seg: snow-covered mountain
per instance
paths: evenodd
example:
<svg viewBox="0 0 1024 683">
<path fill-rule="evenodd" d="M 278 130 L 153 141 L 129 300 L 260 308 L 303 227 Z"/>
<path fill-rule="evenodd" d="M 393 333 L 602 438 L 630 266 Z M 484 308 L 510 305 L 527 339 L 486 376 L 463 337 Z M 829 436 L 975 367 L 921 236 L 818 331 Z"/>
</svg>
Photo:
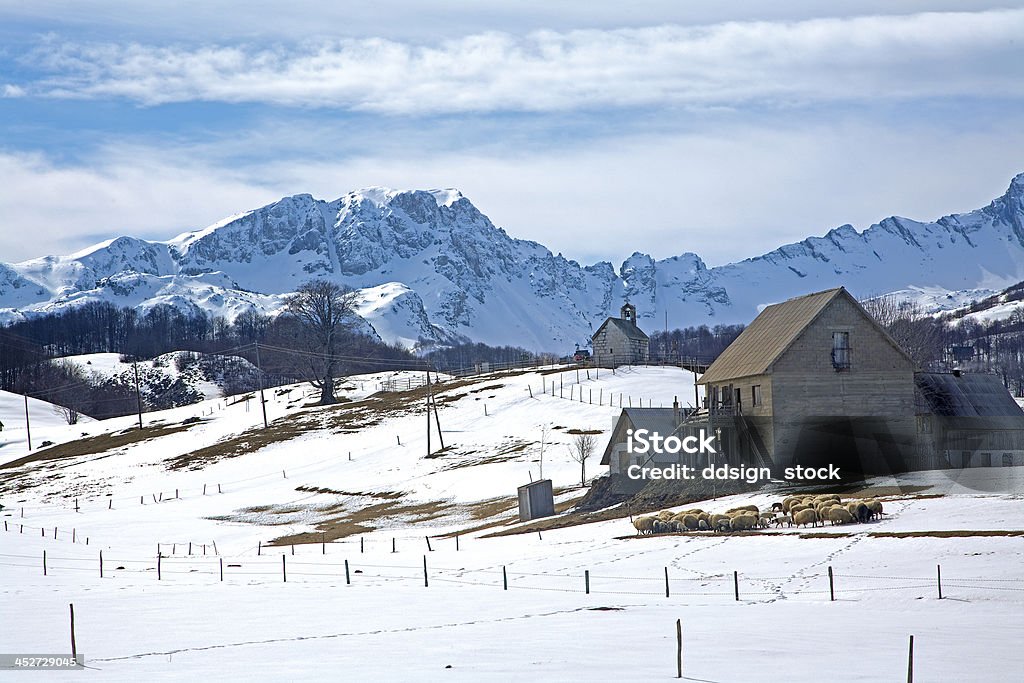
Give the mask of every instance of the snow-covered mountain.
<svg viewBox="0 0 1024 683">
<path fill-rule="evenodd" d="M 926 223 L 892 216 L 860 233 L 848 224 L 751 259 L 710 268 L 694 253 L 685 252 L 685 233 L 680 232 L 679 256 L 661 260 L 636 252 L 617 269 L 606 261 L 585 267 L 532 241 L 515 239 L 496 226 L 457 190 L 403 191 L 374 188 L 354 191 L 330 203 L 299 194 L 161 243 L 122 236 L 68 256 L 49 256 L 16 264 L 0 264 L 0 321 L 96 300 L 143 308 L 164 304 L 231 317 L 248 309 L 270 312 L 280 309 L 282 298 L 307 278 L 328 278 L 361 290 L 358 312 L 382 339 L 411 346 L 419 342 L 447 343 L 461 338 L 555 351 L 586 343 L 590 333 L 627 298 L 637 306 L 641 327 L 651 330 L 669 326 L 747 322 L 764 306 L 799 294 L 843 284 L 860 297 L 900 290 L 927 292 L 937 302 L 951 291 L 950 307 L 963 298 L 955 292 L 995 290 L 1024 279 L 1024 176 L 1016 175 L 1006 193 L 984 208 Z"/>
</svg>

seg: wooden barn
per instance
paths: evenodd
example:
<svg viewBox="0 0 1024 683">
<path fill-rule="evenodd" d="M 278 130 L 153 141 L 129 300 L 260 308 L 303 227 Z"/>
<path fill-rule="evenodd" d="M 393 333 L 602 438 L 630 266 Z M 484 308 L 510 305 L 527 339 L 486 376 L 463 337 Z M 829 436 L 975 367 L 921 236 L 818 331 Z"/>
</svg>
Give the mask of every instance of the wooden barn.
<svg viewBox="0 0 1024 683">
<path fill-rule="evenodd" d="M 649 359 L 649 338 L 636 324 L 636 308 L 627 302 L 621 309 L 619 318 L 609 317 L 605 321 L 592 336 L 593 359 L 595 364 L 604 367 L 646 363 Z"/>
<path fill-rule="evenodd" d="M 706 416 L 722 433 L 723 447 L 730 458 L 779 467 L 833 463 L 850 471 L 886 472 L 908 470 L 915 455 L 916 415 L 913 361 L 843 287 L 806 295 L 766 307 L 700 378 L 708 396 Z"/>
</svg>

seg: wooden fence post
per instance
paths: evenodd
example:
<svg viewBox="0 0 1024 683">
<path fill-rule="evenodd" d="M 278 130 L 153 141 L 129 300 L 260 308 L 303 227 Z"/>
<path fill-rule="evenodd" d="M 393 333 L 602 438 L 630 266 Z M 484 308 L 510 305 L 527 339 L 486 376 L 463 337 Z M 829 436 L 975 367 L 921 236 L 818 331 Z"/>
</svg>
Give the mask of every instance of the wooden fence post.
<svg viewBox="0 0 1024 683">
<path fill-rule="evenodd" d="M 682 640 L 681 619 L 677 619 L 676 624 L 677 646 L 677 678 L 682 678 Z"/>
<path fill-rule="evenodd" d="M 738 571 L 734 571 L 734 582 L 735 600 L 739 602 L 738 579 Z"/>
<path fill-rule="evenodd" d="M 220 580 L 222 583 L 224 579 L 223 564 L 223 558 L 221 557 L 217 559 L 219 559 L 219 564 Z"/>
<path fill-rule="evenodd" d="M 665 592 L 666 598 L 670 598 L 670 586 L 669 581 L 668 570 L 667 565 L 664 569 L 665 579 Z"/>
<path fill-rule="evenodd" d="M 43 572 L 44 576 L 47 576 L 47 566 L 46 551 L 44 548 L 43 552 L 42 559 Z"/>
<path fill-rule="evenodd" d="M 908 666 L 907 679 L 907 683 L 913 683 L 913 658 L 914 640 L 914 636 L 910 634 L 909 639 Z"/>
<path fill-rule="evenodd" d="M 350 578 L 349 567 L 349 563 L 346 558 L 344 562 L 345 570 L 346 586 L 351 584 Z"/>
<path fill-rule="evenodd" d="M 590 594 L 590 579 L 589 570 L 585 570 L 585 590 L 586 594 Z"/>
<path fill-rule="evenodd" d="M 361 535 L 360 540 L 360 553 L 363 553 L 364 551 L 364 539 Z"/>
<path fill-rule="evenodd" d="M 833 570 L 831 566 L 828 566 L 828 573 L 830 593 L 830 600 L 833 601 L 835 600 L 834 593 L 834 581 Z"/>
<path fill-rule="evenodd" d="M 937 581 L 938 595 L 938 599 L 943 599 L 941 577 L 941 565 L 937 565 Z"/>
<path fill-rule="evenodd" d="M 103 558 L 103 554 L 102 549 L 99 552 L 99 573 L 101 579 L 104 575 Z"/>
<path fill-rule="evenodd" d="M 77 665 L 77 648 L 75 634 L 75 624 L 73 604 L 69 604 L 70 610 L 70 632 L 72 656 Z"/>
<path fill-rule="evenodd" d="M 427 587 L 429 586 L 427 568 L 427 559 L 426 555 L 423 555 L 423 560 L 424 582 L 424 586 Z"/>
<path fill-rule="evenodd" d="M 157 567 L 158 581 L 162 579 L 161 572 L 161 555 L 158 551 L 157 562 Z"/>
<path fill-rule="evenodd" d="M 282 553 L 282 570 L 283 582 L 287 582 L 286 567 L 286 555 Z"/>
<path fill-rule="evenodd" d="M 503 564 L 502 568 L 503 578 L 503 588 L 506 592 L 508 589 L 508 583 L 506 567 Z"/>
<path fill-rule="evenodd" d="M 393 540 L 392 547 L 393 545 L 392 551 L 393 553 L 397 552 L 396 547 L 396 540 L 393 536 Z"/>
<path fill-rule="evenodd" d="M 430 542 L 429 536 L 425 536 L 426 543 L 428 548 L 428 552 L 432 552 L 432 548 Z"/>
</svg>

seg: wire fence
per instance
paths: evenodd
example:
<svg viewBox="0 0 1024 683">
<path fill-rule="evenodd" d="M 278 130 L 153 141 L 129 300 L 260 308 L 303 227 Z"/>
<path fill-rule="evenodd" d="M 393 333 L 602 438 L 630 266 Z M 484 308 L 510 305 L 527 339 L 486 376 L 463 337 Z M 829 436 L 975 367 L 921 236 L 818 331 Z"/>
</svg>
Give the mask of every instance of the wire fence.
<svg viewBox="0 0 1024 683">
<path fill-rule="evenodd" d="M 387 584 L 489 588 L 496 591 L 538 591 L 581 594 L 646 596 L 667 599 L 722 599 L 735 602 L 770 602 L 805 595 L 821 600 L 856 600 L 869 593 L 898 592 L 917 598 L 977 598 L 994 594 L 1003 601 L 1007 593 L 1024 593 L 1024 577 L 986 577 L 943 574 L 939 564 L 934 575 L 923 572 L 915 576 L 845 574 L 830 567 L 814 572 L 798 571 L 786 576 L 763 576 L 739 572 L 697 573 L 667 566 L 630 575 L 594 573 L 587 569 L 572 571 L 530 571 L 515 564 L 474 567 L 453 567 L 433 564 L 426 553 L 418 563 L 382 563 L 378 558 L 365 561 L 359 556 L 342 558 L 312 555 L 295 556 L 276 547 L 273 553 L 244 558 L 206 557 L 178 557 L 159 554 L 146 558 L 117 555 L 72 556 L 50 549 L 38 553 L 0 553 L 0 567 L 39 574 L 45 577 L 92 574 L 94 580 L 132 578 L 171 583 L 243 583 L 251 586 L 278 583 L 322 583 L 378 589 Z"/>
</svg>

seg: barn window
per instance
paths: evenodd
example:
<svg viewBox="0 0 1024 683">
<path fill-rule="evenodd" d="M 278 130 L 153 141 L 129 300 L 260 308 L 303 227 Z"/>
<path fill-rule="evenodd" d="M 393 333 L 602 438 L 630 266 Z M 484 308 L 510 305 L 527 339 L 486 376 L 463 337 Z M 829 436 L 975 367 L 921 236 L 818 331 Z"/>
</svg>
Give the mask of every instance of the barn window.
<svg viewBox="0 0 1024 683">
<path fill-rule="evenodd" d="M 762 404 L 761 387 L 760 385 L 753 385 L 751 388 L 751 402 L 752 406 L 758 406 Z"/>
<path fill-rule="evenodd" d="M 832 365 L 836 371 L 846 370 L 851 368 L 850 355 L 850 347 L 849 332 L 844 331 L 842 332 L 832 332 L 833 346 L 831 354 Z"/>
</svg>

